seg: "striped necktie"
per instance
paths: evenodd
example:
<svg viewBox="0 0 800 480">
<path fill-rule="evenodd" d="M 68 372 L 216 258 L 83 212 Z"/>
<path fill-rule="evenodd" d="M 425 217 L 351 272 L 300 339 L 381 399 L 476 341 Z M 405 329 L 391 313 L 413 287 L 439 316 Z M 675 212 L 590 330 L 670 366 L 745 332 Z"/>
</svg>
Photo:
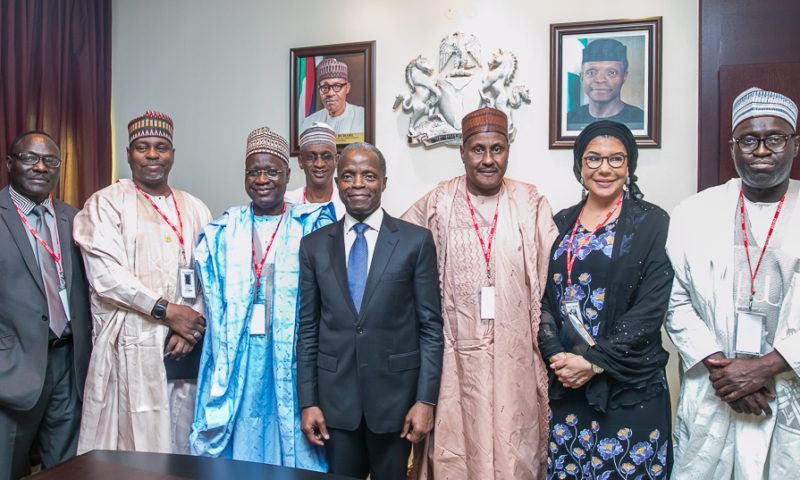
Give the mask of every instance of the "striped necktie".
<svg viewBox="0 0 800 480">
<path fill-rule="evenodd" d="M 49 322 L 50 328 L 57 337 L 60 337 L 67 325 L 67 317 L 59 293 L 61 284 L 59 275 L 55 260 L 40 242 L 36 242 L 37 248 L 37 254 L 44 284 L 49 313 Z M 53 249 L 57 248 L 45 217 L 45 207 L 40 204 L 34 207 L 33 212 L 36 217 L 35 228 L 44 241 Z"/>
</svg>

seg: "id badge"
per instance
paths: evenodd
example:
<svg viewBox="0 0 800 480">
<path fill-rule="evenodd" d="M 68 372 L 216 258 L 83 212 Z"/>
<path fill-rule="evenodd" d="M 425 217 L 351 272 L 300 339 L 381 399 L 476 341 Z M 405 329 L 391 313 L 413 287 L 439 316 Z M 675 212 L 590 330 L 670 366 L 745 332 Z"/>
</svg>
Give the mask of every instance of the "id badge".
<svg viewBox="0 0 800 480">
<path fill-rule="evenodd" d="M 480 316 L 481 320 L 491 320 L 495 318 L 495 286 L 485 286 L 481 288 L 480 297 Z"/>
<path fill-rule="evenodd" d="M 260 301 L 259 292 L 255 292 L 257 301 L 254 301 L 252 314 L 250 321 L 250 335 L 265 335 L 269 330 L 272 309 L 273 291 L 273 284 L 274 264 L 265 264 L 262 276 L 263 281 L 260 286 L 261 290 L 264 292 L 263 301 Z"/>
<path fill-rule="evenodd" d="M 268 298 L 266 303 L 254 303 L 250 320 L 250 335 L 266 335 L 270 325 L 271 313 L 271 298 Z"/>
<path fill-rule="evenodd" d="M 763 314 L 745 310 L 741 310 L 736 312 L 736 319 L 735 350 L 736 354 L 748 356 L 761 356 L 762 340 L 764 332 L 764 325 L 765 317 Z"/>
<path fill-rule="evenodd" d="M 575 301 L 565 301 L 563 303 L 569 322 L 571 326 L 589 346 L 594 346 L 596 343 L 583 324 L 581 310 L 579 302 Z"/>
<path fill-rule="evenodd" d="M 196 298 L 196 277 L 194 269 L 185 267 L 180 267 L 178 273 L 178 283 L 180 287 L 180 293 L 182 298 L 188 300 L 192 300 Z"/>
<path fill-rule="evenodd" d="M 71 316 L 69 303 L 68 294 L 66 287 L 60 288 L 58 293 L 66 315 L 67 321 L 70 322 L 71 320 Z"/>
<path fill-rule="evenodd" d="M 253 305 L 250 321 L 250 335 L 266 335 L 266 305 L 262 303 L 258 303 Z"/>
</svg>

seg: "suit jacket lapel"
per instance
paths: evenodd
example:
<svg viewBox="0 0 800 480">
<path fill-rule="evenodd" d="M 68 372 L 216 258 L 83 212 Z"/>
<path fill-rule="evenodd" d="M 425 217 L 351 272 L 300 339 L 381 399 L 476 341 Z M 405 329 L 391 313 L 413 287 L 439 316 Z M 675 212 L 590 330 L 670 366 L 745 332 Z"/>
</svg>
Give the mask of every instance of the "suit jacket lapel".
<svg viewBox="0 0 800 480">
<path fill-rule="evenodd" d="M 344 220 L 339 220 L 329 234 L 329 257 L 333 271 L 342 293 L 342 297 L 349 307 L 354 316 L 358 316 L 349 290 L 346 266 L 344 243 Z"/>
<path fill-rule="evenodd" d="M 71 288 L 72 270 L 73 269 L 71 252 L 72 238 L 72 234 L 67 214 L 65 213 L 63 207 L 54 201 L 54 211 L 56 212 L 57 226 L 62 266 L 67 289 L 68 293 Z"/>
<path fill-rule="evenodd" d="M 29 240 L 27 232 L 15 208 L 7 187 L 0 192 L 0 214 L 7 225 L 26 265 L 40 290 L 44 295 L 44 287 L 41 272 Z"/>
<path fill-rule="evenodd" d="M 375 291 L 377 286 L 390 259 L 397 242 L 397 227 L 393 218 L 384 212 L 383 221 L 376 242 L 374 251 L 367 278 L 362 304 L 361 313 L 365 312 L 371 297 Z"/>
</svg>

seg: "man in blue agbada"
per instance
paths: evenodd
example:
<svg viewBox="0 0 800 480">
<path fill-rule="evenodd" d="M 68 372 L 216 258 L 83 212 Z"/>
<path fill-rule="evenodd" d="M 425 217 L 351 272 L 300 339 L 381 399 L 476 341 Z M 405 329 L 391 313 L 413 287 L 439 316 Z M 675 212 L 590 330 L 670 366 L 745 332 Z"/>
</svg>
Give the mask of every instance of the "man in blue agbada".
<svg viewBox="0 0 800 480">
<path fill-rule="evenodd" d="M 195 253 L 197 268 L 206 299 L 207 328 L 199 370 L 195 416 L 190 439 L 192 454 L 238 459 L 320 471 L 327 471 L 324 449 L 310 444 L 300 430 L 300 413 L 297 407 L 295 342 L 299 272 L 298 252 L 301 238 L 306 234 L 336 220 L 330 204 L 287 205 L 283 199 L 290 173 L 288 144 L 285 139 L 266 128 L 259 128 L 248 136 L 245 177 L 245 188 L 252 201 L 250 205 L 234 207 L 205 227 Z"/>
</svg>

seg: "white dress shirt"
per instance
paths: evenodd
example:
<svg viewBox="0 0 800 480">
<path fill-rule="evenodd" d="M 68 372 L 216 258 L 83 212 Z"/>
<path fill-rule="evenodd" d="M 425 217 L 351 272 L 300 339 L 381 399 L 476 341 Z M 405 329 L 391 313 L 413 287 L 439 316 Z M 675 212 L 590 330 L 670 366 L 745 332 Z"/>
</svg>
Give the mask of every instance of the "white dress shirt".
<svg viewBox="0 0 800 480">
<path fill-rule="evenodd" d="M 32 212 L 37 204 L 33 201 L 18 192 L 10 185 L 9 193 L 13 201 L 17 206 L 28 221 L 31 226 L 35 227 L 37 220 L 37 216 Z M 55 213 L 50 195 L 41 203 L 45 208 L 46 213 L 44 220 L 51 231 L 53 237 L 54 245 L 49 246 L 55 251 L 56 247 L 55 243 L 59 240 L 57 227 L 55 221 Z M 41 264 L 42 259 L 39 258 L 38 241 L 26 226 L 25 230 L 37 261 Z"/>
<path fill-rule="evenodd" d="M 384 214 L 382 208 L 379 208 L 367 217 L 363 222 L 359 222 L 348 213 L 344 215 L 344 244 L 346 257 L 346 265 L 349 260 L 350 251 L 355 241 L 357 234 L 353 227 L 356 223 L 365 223 L 370 227 L 364 233 L 368 249 L 368 271 L 372 260 L 376 242 L 381 226 Z"/>
</svg>

